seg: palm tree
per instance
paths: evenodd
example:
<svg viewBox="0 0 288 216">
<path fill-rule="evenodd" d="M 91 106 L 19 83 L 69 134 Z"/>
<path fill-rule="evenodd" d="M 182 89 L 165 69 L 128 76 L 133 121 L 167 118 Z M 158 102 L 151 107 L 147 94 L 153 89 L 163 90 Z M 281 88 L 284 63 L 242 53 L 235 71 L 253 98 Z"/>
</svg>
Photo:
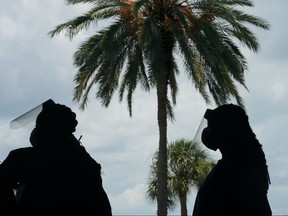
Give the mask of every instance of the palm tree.
<svg viewBox="0 0 288 216">
<path fill-rule="evenodd" d="M 173 209 L 176 204 L 176 198 L 180 200 L 181 216 L 187 216 L 187 196 L 191 191 L 193 187 L 198 189 L 214 165 L 214 162 L 210 158 L 206 151 L 201 148 L 198 143 L 194 142 L 191 140 L 179 139 L 171 143 L 168 147 L 168 208 Z M 147 198 L 153 201 L 156 199 L 157 191 L 157 182 L 156 163 L 158 155 L 158 150 L 154 155 L 150 169 L 150 173 L 148 181 Z"/>
<path fill-rule="evenodd" d="M 87 105 L 88 96 L 94 85 L 96 89 L 95 97 L 101 100 L 102 104 L 107 107 L 114 93 L 118 88 L 120 102 L 126 94 L 130 117 L 132 113 L 133 94 L 139 83 L 146 92 L 155 87 L 157 95 L 157 117 L 159 129 L 159 156 L 157 172 L 158 177 L 157 214 L 161 216 L 167 215 L 167 118 L 174 119 L 172 103 L 175 106 L 178 89 L 176 77 L 179 73 L 179 62 L 184 66 L 184 71 L 207 103 L 215 102 L 218 106 L 234 98 L 239 105 L 244 106 L 243 101 L 238 92 L 235 81 L 245 87 L 244 72 L 247 68 L 247 62 L 235 42 L 237 40 L 256 53 L 259 49 L 259 44 L 254 34 L 247 28 L 246 23 L 263 29 L 268 29 L 268 23 L 261 18 L 244 13 L 240 10 L 240 6 L 253 7 L 253 0 L 65 0 L 68 4 L 72 5 L 80 3 L 91 3 L 91 10 L 85 14 L 57 26 L 50 32 L 51 38 L 64 30 L 70 40 L 81 31 L 102 20 L 107 20 L 107 27 L 100 30 L 83 42 L 74 55 L 74 63 L 78 71 L 75 77 L 75 85 L 74 100 L 80 103 L 80 107 L 84 109 Z M 180 56 L 181 61 L 176 62 L 176 55 Z M 169 86 L 171 91 L 171 100 L 168 96 Z"/>
</svg>

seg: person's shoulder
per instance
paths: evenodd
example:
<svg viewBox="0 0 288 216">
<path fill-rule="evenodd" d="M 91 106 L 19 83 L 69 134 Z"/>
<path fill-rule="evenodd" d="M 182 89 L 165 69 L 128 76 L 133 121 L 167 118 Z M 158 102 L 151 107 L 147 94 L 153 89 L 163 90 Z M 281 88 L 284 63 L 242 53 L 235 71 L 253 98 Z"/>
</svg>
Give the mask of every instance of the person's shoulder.
<svg viewBox="0 0 288 216">
<path fill-rule="evenodd" d="M 24 147 L 22 148 L 18 148 L 10 151 L 9 155 L 15 155 L 28 154 L 33 152 L 36 150 L 32 147 Z"/>
<path fill-rule="evenodd" d="M 14 166 L 16 164 L 26 163 L 29 158 L 29 160 L 33 158 L 34 158 L 34 151 L 33 147 L 27 147 L 25 148 L 18 148 L 10 151 L 8 155 L 1 165 L 9 164 Z"/>
</svg>

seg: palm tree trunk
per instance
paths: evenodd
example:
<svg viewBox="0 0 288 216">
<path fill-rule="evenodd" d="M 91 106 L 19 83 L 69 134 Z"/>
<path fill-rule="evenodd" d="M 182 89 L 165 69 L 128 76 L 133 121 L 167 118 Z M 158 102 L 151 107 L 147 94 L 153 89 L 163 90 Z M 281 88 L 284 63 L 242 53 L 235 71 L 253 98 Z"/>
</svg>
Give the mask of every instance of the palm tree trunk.
<svg viewBox="0 0 288 216">
<path fill-rule="evenodd" d="M 184 193 L 180 195 L 179 196 L 180 204 L 181 212 L 181 216 L 186 216 L 188 215 L 187 208 L 187 195 L 188 194 Z"/>
<path fill-rule="evenodd" d="M 164 83 L 163 84 L 157 87 L 157 96 L 158 108 L 158 112 L 157 119 L 158 117 L 159 137 L 159 154 L 157 170 L 158 174 L 157 183 L 157 204 L 158 206 L 157 211 L 157 215 L 160 216 L 166 216 L 167 214 L 167 202 L 168 198 L 167 187 L 167 111 L 166 107 L 167 89 L 167 85 L 168 84 Z"/>
<path fill-rule="evenodd" d="M 157 193 L 157 202 L 158 206 L 157 213 L 158 216 L 167 216 L 168 202 L 167 177 L 167 172 L 168 168 L 167 161 L 167 94 L 169 79 L 170 75 L 172 71 L 172 62 L 173 41 L 170 32 L 167 32 L 164 28 L 160 30 L 162 37 L 163 45 L 165 52 L 163 53 L 164 57 L 164 63 L 165 72 L 161 81 L 157 83 L 157 92 L 158 112 L 157 116 L 158 120 L 159 134 L 159 153 L 158 164 Z"/>
</svg>

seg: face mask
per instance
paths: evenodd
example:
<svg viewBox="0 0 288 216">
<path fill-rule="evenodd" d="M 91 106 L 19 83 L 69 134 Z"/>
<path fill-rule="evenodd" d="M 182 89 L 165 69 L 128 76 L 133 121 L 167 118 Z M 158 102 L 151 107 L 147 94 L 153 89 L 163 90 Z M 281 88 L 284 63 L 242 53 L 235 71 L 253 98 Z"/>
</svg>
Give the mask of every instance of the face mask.
<svg viewBox="0 0 288 216">
<path fill-rule="evenodd" d="M 32 146 L 34 147 L 38 146 L 39 140 L 38 141 L 38 136 L 36 128 L 34 128 L 31 133 L 30 135 L 30 139 L 29 139 Z"/>
<path fill-rule="evenodd" d="M 208 148 L 215 151 L 218 149 L 217 140 L 216 136 L 214 134 L 210 129 L 206 127 L 206 128 L 203 129 L 201 137 L 202 143 Z"/>
</svg>

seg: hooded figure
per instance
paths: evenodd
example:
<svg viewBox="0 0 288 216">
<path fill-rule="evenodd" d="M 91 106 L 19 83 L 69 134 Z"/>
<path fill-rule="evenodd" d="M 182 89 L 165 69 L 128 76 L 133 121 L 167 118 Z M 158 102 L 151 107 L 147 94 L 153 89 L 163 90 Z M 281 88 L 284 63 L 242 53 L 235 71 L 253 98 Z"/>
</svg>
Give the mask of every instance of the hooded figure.
<svg viewBox="0 0 288 216">
<path fill-rule="evenodd" d="M 265 156 L 261 145 L 258 141 L 249 124 L 248 117 L 245 112 L 241 107 L 231 104 L 220 106 L 213 110 L 208 109 L 203 117 L 207 120 L 208 126 L 203 129 L 201 138 L 204 145 L 208 148 L 215 151 L 219 149 L 223 157 L 217 163 L 208 176 L 199 190 L 196 199 L 192 216 L 226 216 L 230 215 L 237 216 L 271 216 L 272 214 L 269 203 L 267 198 L 267 194 L 270 182 Z"/>
<path fill-rule="evenodd" d="M 102 185 L 101 170 L 101 166 L 87 153 L 85 149 L 73 135 L 76 129 L 77 124 L 76 115 L 71 109 L 63 105 L 55 104 L 51 99 L 43 104 L 43 109 L 36 118 L 36 126 L 30 136 L 30 140 L 32 147 L 22 148 L 11 151 L 8 156 L 0 166 L 0 216 L 15 215 L 49 216 L 53 215 L 58 216 L 90 215 L 101 216 L 112 216 L 110 203 Z"/>
</svg>

